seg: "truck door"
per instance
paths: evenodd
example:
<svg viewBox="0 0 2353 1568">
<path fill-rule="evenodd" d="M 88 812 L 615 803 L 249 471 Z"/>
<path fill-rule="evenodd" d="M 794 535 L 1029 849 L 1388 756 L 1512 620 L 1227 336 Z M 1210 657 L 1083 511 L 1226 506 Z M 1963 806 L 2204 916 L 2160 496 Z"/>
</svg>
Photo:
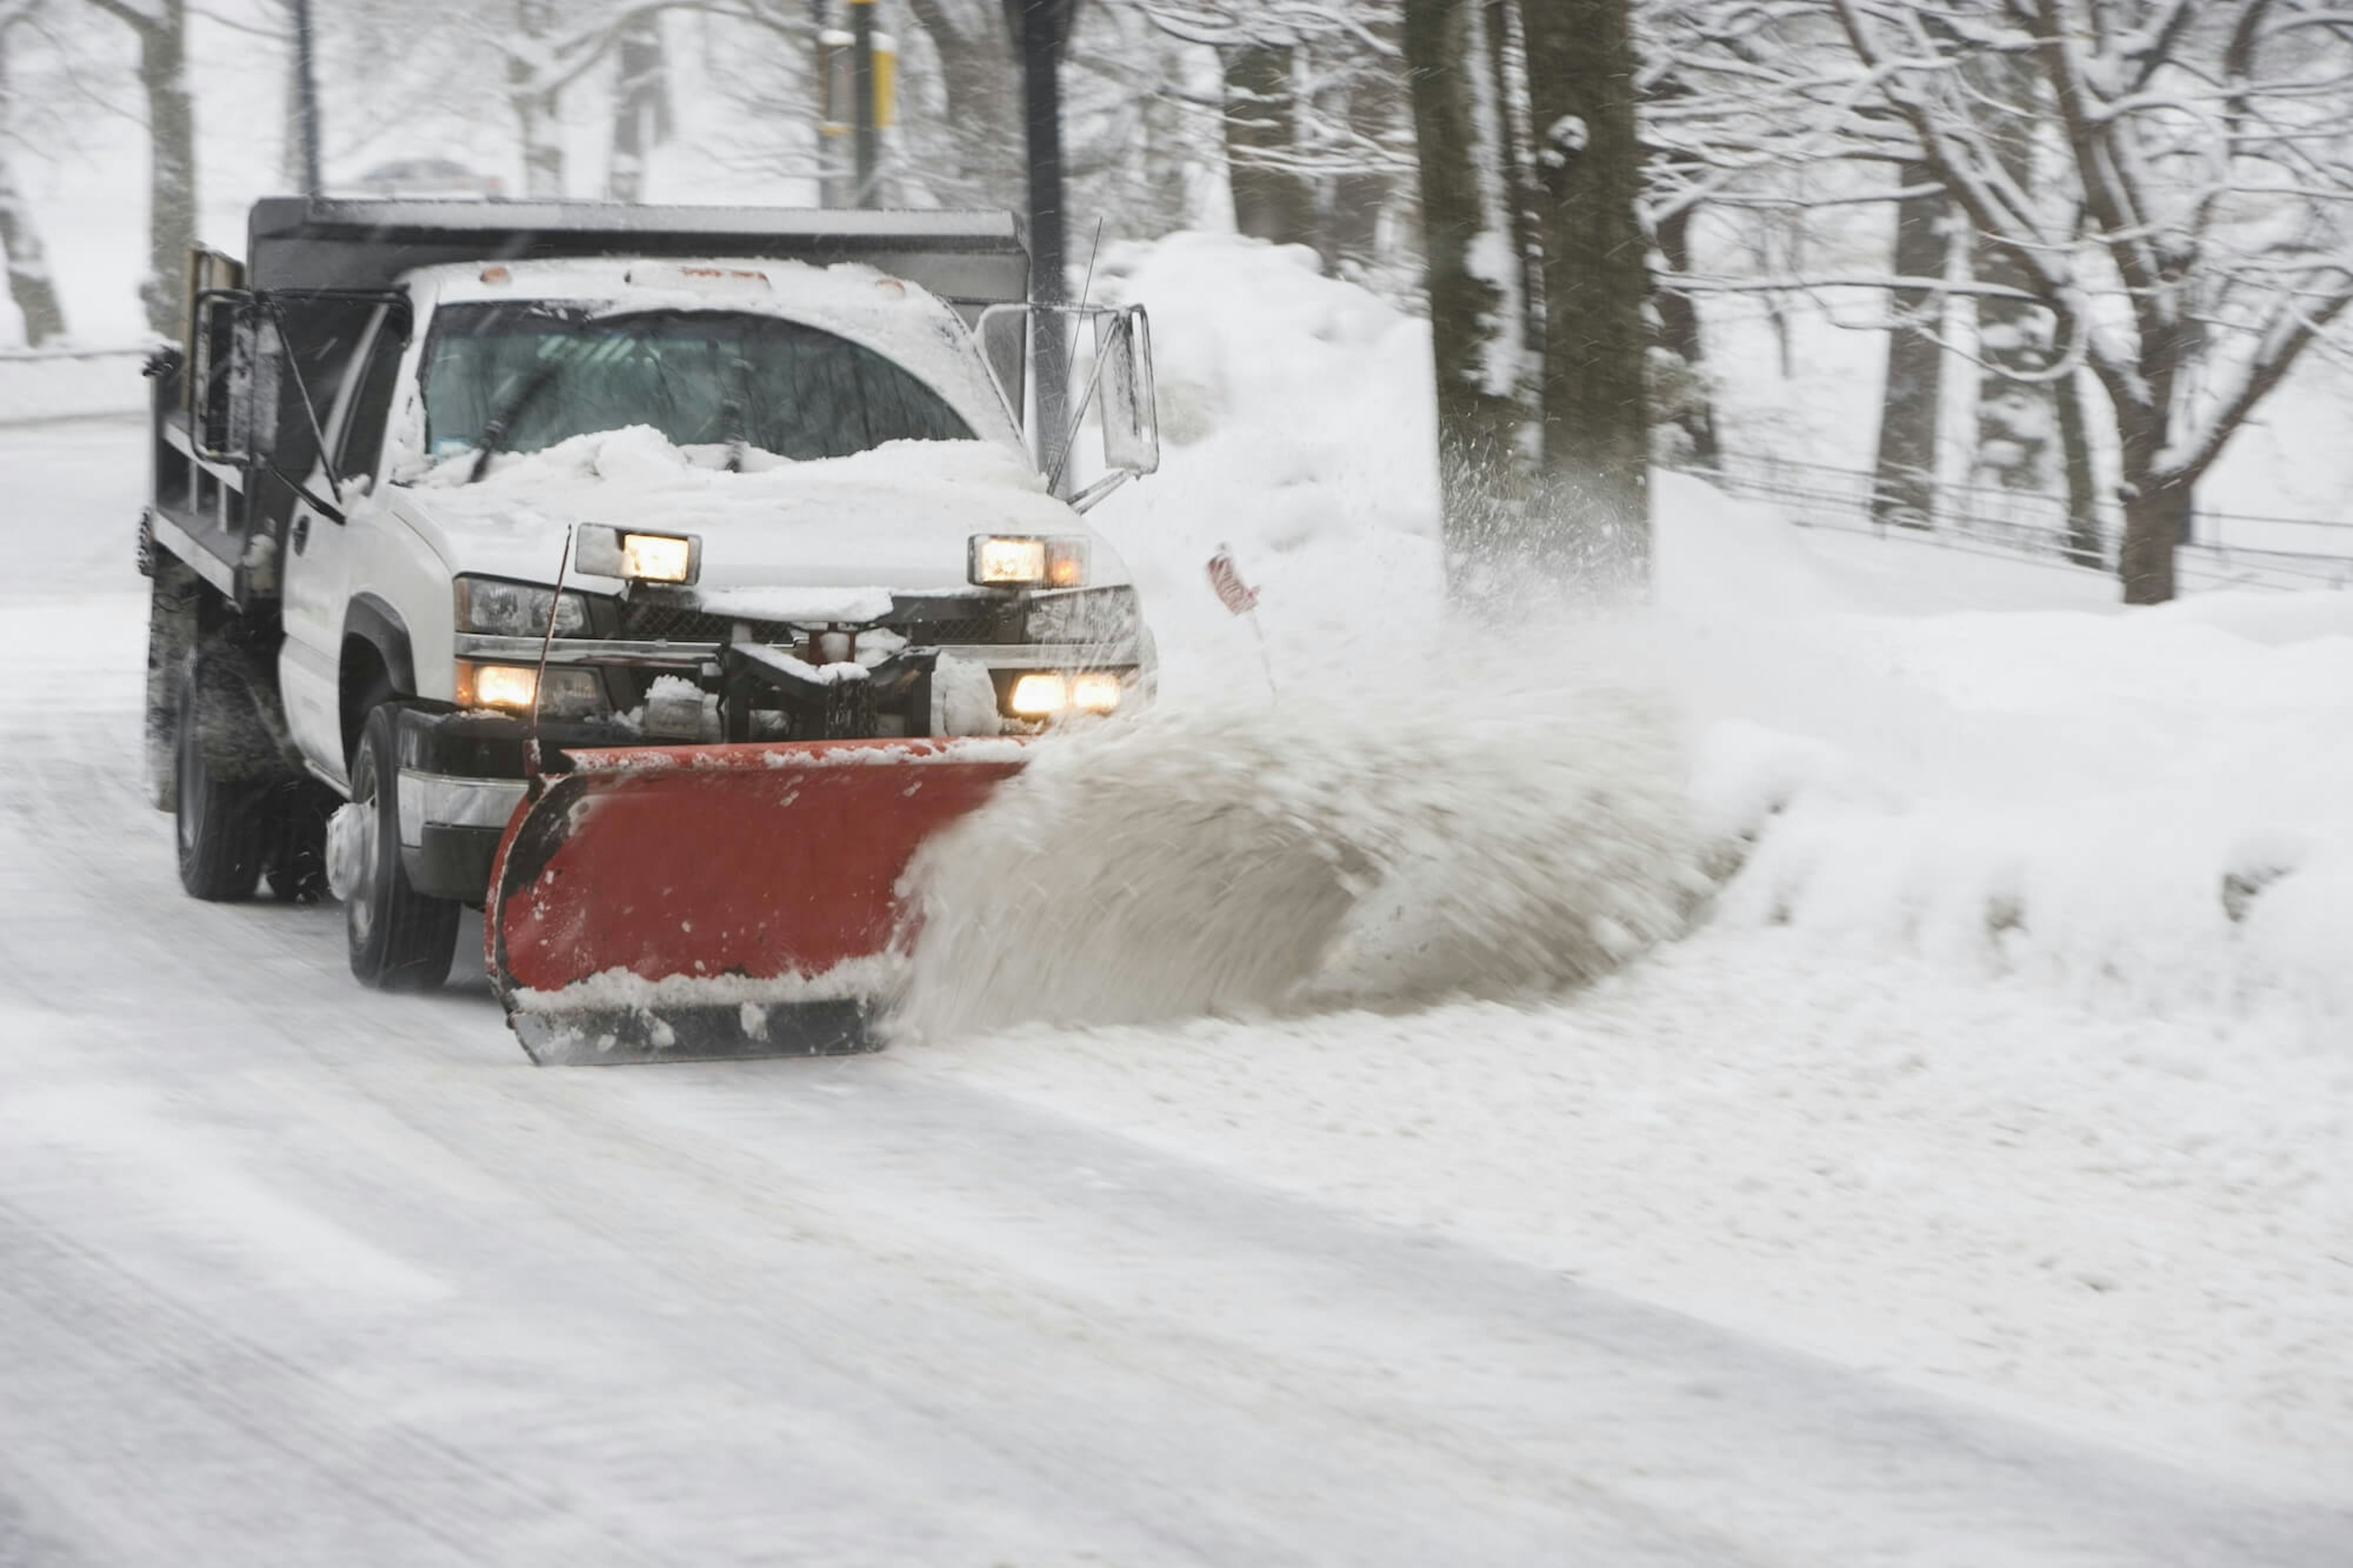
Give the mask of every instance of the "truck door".
<svg viewBox="0 0 2353 1568">
<path fill-rule="evenodd" d="M 305 487 L 320 500 L 334 500 L 327 457 L 341 485 L 340 515 L 297 495 L 285 536 L 282 609 L 284 634 L 279 674 L 290 729 L 306 757 L 337 781 L 345 780 L 346 743 L 342 709 L 341 664 L 346 614 L 361 557 L 380 508 L 380 458 L 405 337 L 406 310 L 379 301 L 341 336 L 341 370 L 357 366 L 357 374 L 337 374 L 332 412 L 322 421 L 328 449 L 311 469 Z"/>
</svg>

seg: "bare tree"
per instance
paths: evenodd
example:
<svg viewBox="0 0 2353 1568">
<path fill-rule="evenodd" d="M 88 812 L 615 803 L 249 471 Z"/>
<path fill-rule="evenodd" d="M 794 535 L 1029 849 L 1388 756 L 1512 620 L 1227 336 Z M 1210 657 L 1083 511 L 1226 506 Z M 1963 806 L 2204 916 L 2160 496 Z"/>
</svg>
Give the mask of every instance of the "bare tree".
<svg viewBox="0 0 2353 1568">
<path fill-rule="evenodd" d="M 66 322 L 52 279 L 38 226 L 16 182 L 15 156 L 20 148 L 10 78 L 11 57 L 19 35 L 28 31 L 37 0 L 7 0 L 0 5 L 0 252 L 5 252 L 7 292 L 20 312 L 26 342 L 34 347 L 65 335 Z"/>
<path fill-rule="evenodd" d="M 197 179 L 194 95 L 187 68 L 187 23 L 190 13 L 185 0 L 86 0 L 89 4 L 129 28 L 138 43 L 138 74 L 144 98 L 149 145 L 149 265 L 139 289 L 151 327 L 160 334 L 176 336 L 180 329 L 180 277 L 196 237 Z"/>
<path fill-rule="evenodd" d="M 1313 245 L 1333 269 L 1370 268 L 1379 261 L 1381 218 L 1398 205 L 1414 167 L 1405 95 L 1399 92 L 1399 48 L 1395 8 L 1375 0 L 1129 0 L 1171 37 L 1214 49 L 1222 74 L 1221 125 L 1227 175 L 1240 232 L 1281 242 Z M 1486 36 L 1499 41 L 1500 34 L 1490 21 Z"/>
<path fill-rule="evenodd" d="M 638 201 L 646 195 L 646 163 L 656 147 L 668 138 L 671 130 L 671 108 L 666 82 L 660 14 L 649 11 L 628 18 L 617 30 L 617 70 L 612 96 L 612 128 L 606 194 L 613 200 Z"/>
<path fill-rule="evenodd" d="M 1529 415 L 1524 397 L 1527 349 L 1519 259 L 1513 252 L 1514 203 L 1504 161 L 1504 104 L 1486 38 L 1487 9 L 1479 0 L 1404 0 L 1402 44 L 1409 77 L 1419 158 L 1428 303 L 1433 339 L 1444 529 L 1451 581 L 1459 587 L 1480 588 L 1487 562 L 1524 549 L 1525 486 L 1519 460 Z"/>
<path fill-rule="evenodd" d="M 2174 549 L 2188 536 L 2195 489 L 2236 431 L 2353 301 L 2353 131 L 2346 118 L 2347 82 L 2353 78 L 2353 12 L 2333 0 L 1997 0 L 1944 5 L 1932 29 L 1916 5 L 1888 0 L 1832 0 L 1859 64 L 1913 131 L 1921 153 L 1985 241 L 2015 262 L 2025 291 L 2059 323 L 2052 380 L 2085 364 L 2105 392 L 2119 444 L 2126 526 L 2118 564 L 2126 603 L 2159 603 L 2174 594 Z M 1963 60 L 1988 50 L 2024 61 L 2047 89 L 2070 188 L 2043 195 L 2022 189 L 1967 99 Z"/>
<path fill-rule="evenodd" d="M 1893 289 L 1880 423 L 1874 455 L 1873 515 L 1878 522 L 1925 528 L 1934 519 L 1937 442 L 1944 359 L 1942 315 L 1946 298 L 1941 289 L 1912 286 Z M 1946 226 L 1950 203 L 1926 164 L 1908 163 L 1898 165 L 1892 268 L 1901 278 L 1933 280 L 1944 272 L 1948 241 Z"/>
<path fill-rule="evenodd" d="M 1543 194 L 1538 227 L 1543 258 L 1542 457 L 1548 506 L 1556 513 L 1546 535 L 1587 569 L 1644 575 L 1649 550 L 1645 300 L 1649 289 L 1645 238 L 1638 213 L 1643 158 L 1638 140 L 1630 0 L 1521 0 L 1535 155 Z"/>
</svg>

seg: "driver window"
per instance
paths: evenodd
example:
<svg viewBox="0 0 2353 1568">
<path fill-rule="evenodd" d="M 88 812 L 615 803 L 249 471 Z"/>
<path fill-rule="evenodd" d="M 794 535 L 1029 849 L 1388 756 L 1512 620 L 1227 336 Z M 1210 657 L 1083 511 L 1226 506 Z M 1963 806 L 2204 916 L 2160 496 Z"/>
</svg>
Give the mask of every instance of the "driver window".
<svg viewBox="0 0 2353 1568">
<path fill-rule="evenodd" d="M 407 342 L 407 313 L 384 305 L 374 326 L 367 358 L 345 418 L 337 452 L 338 471 L 347 479 L 359 475 L 374 475 L 381 458 L 401 359 Z"/>
</svg>

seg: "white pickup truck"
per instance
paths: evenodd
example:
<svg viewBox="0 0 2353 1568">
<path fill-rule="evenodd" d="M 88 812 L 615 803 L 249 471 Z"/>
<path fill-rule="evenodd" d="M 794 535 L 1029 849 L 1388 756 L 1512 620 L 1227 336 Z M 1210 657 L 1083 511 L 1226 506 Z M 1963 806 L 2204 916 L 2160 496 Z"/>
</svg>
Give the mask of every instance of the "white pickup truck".
<svg viewBox="0 0 2353 1568">
<path fill-rule="evenodd" d="M 560 771 L 564 747 L 1020 732 L 1147 697 L 1155 657 L 1129 573 L 1081 513 L 1111 487 L 1157 465 L 1147 335 L 1140 310 L 1078 310 L 1104 461 L 1076 495 L 1066 452 L 1078 424 L 1024 435 L 1028 257 L 1008 215 L 271 199 L 253 208 L 245 262 L 200 251 L 190 267 L 187 343 L 155 356 L 153 471 L 140 558 L 153 584 L 146 724 L 152 798 L 175 814 L 180 879 L 197 899 L 342 896 L 354 975 L 375 987 L 433 987 L 448 973 L 462 906 L 482 903 L 498 842 L 525 790 L 526 753 Z"/>
</svg>

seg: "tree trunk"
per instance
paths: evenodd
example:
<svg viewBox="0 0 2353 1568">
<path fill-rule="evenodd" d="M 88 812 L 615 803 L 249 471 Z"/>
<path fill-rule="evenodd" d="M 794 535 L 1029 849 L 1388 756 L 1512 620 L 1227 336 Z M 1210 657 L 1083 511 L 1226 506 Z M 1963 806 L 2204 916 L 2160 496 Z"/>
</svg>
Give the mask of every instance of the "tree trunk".
<svg viewBox="0 0 2353 1568">
<path fill-rule="evenodd" d="M 1026 203 L 1023 153 L 1025 136 L 1020 94 L 1021 70 L 1017 55 L 1007 50 L 1006 37 L 992 26 L 966 32 L 959 23 L 962 10 L 953 13 L 938 0 L 908 0 L 907 12 L 931 38 L 939 70 L 947 124 L 955 130 L 942 150 L 954 163 L 953 188 L 947 193 L 957 204 L 1022 209 Z"/>
<path fill-rule="evenodd" d="M 1288 45 L 1245 44 L 1219 49 L 1225 84 L 1223 127 L 1237 232 L 1282 244 L 1309 244 L 1316 237 L 1314 192 L 1296 168 L 1297 114 L 1293 77 L 1293 47 Z"/>
<path fill-rule="evenodd" d="M 2057 413 L 2052 382 L 2020 380 L 2053 365 L 2053 321 L 2049 310 L 2028 300 L 1988 294 L 1978 300 L 1978 343 L 1983 368 L 1978 382 L 1978 442 L 1972 466 L 1976 482 L 2027 492 L 2049 495 L 2059 479 L 2060 446 L 2054 439 Z M 1988 51 L 1972 54 L 1963 73 L 1978 96 L 1982 132 L 2003 172 L 2018 189 L 2031 193 L 2034 187 L 2033 137 L 2041 120 L 2037 68 L 2030 57 Z M 1972 247 L 1972 274 L 1977 281 L 2027 292 L 2032 281 L 2011 251 L 1978 237 Z"/>
<path fill-rule="evenodd" d="M 665 82 L 659 15 L 650 13 L 630 19 L 617 39 L 617 69 L 613 100 L 613 126 L 607 186 L 608 198 L 628 203 L 645 200 L 647 160 L 670 132 L 670 109 Z"/>
<path fill-rule="evenodd" d="M 5 124 L 0 124 L 0 253 L 5 253 L 6 289 L 21 314 L 26 342 L 33 348 L 65 335 L 66 324 L 47 264 L 45 247 L 34 216 L 16 185 Z M 6 52 L 9 41 L 5 28 L 0 28 L 0 112 L 10 104 Z"/>
<path fill-rule="evenodd" d="M 1935 336 L 1945 296 L 1932 289 L 1900 289 L 1890 300 L 1898 322 L 1890 331 L 1873 486 L 1873 517 L 1877 523 L 1926 528 L 1935 516 L 1936 453 L 1944 352 Z M 1948 203 L 1940 189 L 1900 199 L 1896 204 L 1894 269 L 1901 277 L 1941 277 L 1948 246 L 1944 229 Z M 1936 183 L 1933 172 L 1920 163 L 1901 163 L 1897 176 L 1901 189 L 1911 190 Z"/>
<path fill-rule="evenodd" d="M 2120 550 L 2119 574 L 2124 584 L 2124 603 L 2139 606 L 2170 602 L 2176 592 L 2175 563 L 2177 548 L 2187 537 L 2191 517 L 2193 489 L 2184 483 L 2161 484 L 2151 479 L 2136 487 L 2128 482 L 2125 505 L 2126 531 Z"/>
<path fill-rule="evenodd" d="M 1458 594 L 1482 591 L 1493 579 L 1513 573 L 1524 511 L 1516 461 L 1525 415 L 1517 396 L 1521 352 L 1507 331 L 1514 317 L 1503 283 L 1509 265 L 1509 223 L 1495 199 L 1503 173 L 1494 161 L 1495 126 L 1481 121 L 1492 111 L 1493 96 L 1478 80 L 1487 69 L 1477 26 L 1479 0 L 1403 0 L 1401 43 L 1409 77 L 1419 173 L 1419 185 L 1434 359 L 1445 552 L 1451 588 Z"/>
<path fill-rule="evenodd" d="M 2064 550 L 2069 561 L 2097 570 L 2103 566 L 2096 508 L 2097 484 L 2083 399 L 2084 394 L 2081 375 L 2071 375 L 2053 384 L 2052 391 L 2058 416 L 2068 510 Z"/>
<path fill-rule="evenodd" d="M 31 211 L 22 201 L 4 147 L 0 147 L 0 249 L 5 252 L 7 291 L 21 314 L 26 344 L 36 347 L 65 335 L 66 324 L 47 264 L 44 247 Z"/>
<path fill-rule="evenodd" d="M 1661 346 L 1680 363 L 1681 383 L 1671 406 L 1662 406 L 1662 415 L 1682 431 L 1688 445 L 1687 459 L 1701 468 L 1714 468 L 1721 458 L 1704 369 L 1704 340 L 1695 301 L 1691 293 L 1665 288 L 1653 294 Z M 1685 205 L 1659 222 L 1656 237 L 1662 260 L 1670 273 L 1687 276 L 1691 270 L 1690 228 L 1697 208 Z"/>
<path fill-rule="evenodd" d="M 565 195 L 565 157 L 557 119 L 558 93 L 540 86 L 532 58 L 538 51 L 510 53 L 507 64 L 510 104 L 516 117 L 523 167 L 525 196 L 559 199 Z M 535 41 L 544 40 L 552 30 L 551 0 L 515 0 L 515 28 L 520 37 Z"/>
<path fill-rule="evenodd" d="M 1186 139 L 1185 105 L 1172 91 L 1152 91 L 1139 104 L 1139 127 L 1143 142 L 1140 152 L 1143 215 L 1147 235 L 1155 236 L 1188 227 L 1191 207 L 1187 176 L 1191 157 Z M 1138 17 L 1136 24 L 1139 32 L 1149 26 Z"/>
<path fill-rule="evenodd" d="M 1074 11 L 1074 0 L 1008 0 L 1016 25 L 1024 86 L 1024 113 L 1033 300 L 1044 305 L 1066 302 L 1069 294 L 1060 66 Z M 1071 474 L 1064 449 L 1070 417 L 1068 321 L 1062 313 L 1050 310 L 1037 312 L 1032 321 L 1032 364 L 1038 426 L 1037 453 L 1060 493 L 1068 494 Z"/>
<path fill-rule="evenodd" d="M 1350 151 L 1348 166 L 1326 179 L 1318 205 L 1318 247 L 1328 269 L 1337 274 L 1350 268 L 1369 268 L 1379 261 L 1382 218 L 1396 202 L 1398 180 L 1386 168 L 1365 166 L 1371 155 L 1360 151 Z M 1371 66 L 1361 64 L 1322 92 L 1324 112 L 1345 125 L 1358 149 L 1388 142 L 1401 115 L 1397 74 L 1383 62 Z M 1385 36 L 1393 35 L 1394 27 L 1384 20 L 1373 24 Z"/>
<path fill-rule="evenodd" d="M 186 76 L 185 0 L 159 0 L 152 20 L 140 25 L 140 77 L 146 102 L 150 139 L 149 272 L 139 288 L 152 330 L 167 337 L 178 337 L 184 331 L 182 286 L 188 252 L 196 241 L 197 176 L 193 100 Z"/>
<path fill-rule="evenodd" d="M 1549 519 L 1546 553 L 1556 565 L 1597 584 L 1640 582 L 1647 576 L 1649 546 L 1645 302 L 1649 295 L 1645 239 L 1637 215 L 1641 174 L 1630 0 L 1524 0 L 1530 101 L 1545 200 L 1538 218 L 1544 250 L 1543 459 Z"/>
</svg>

